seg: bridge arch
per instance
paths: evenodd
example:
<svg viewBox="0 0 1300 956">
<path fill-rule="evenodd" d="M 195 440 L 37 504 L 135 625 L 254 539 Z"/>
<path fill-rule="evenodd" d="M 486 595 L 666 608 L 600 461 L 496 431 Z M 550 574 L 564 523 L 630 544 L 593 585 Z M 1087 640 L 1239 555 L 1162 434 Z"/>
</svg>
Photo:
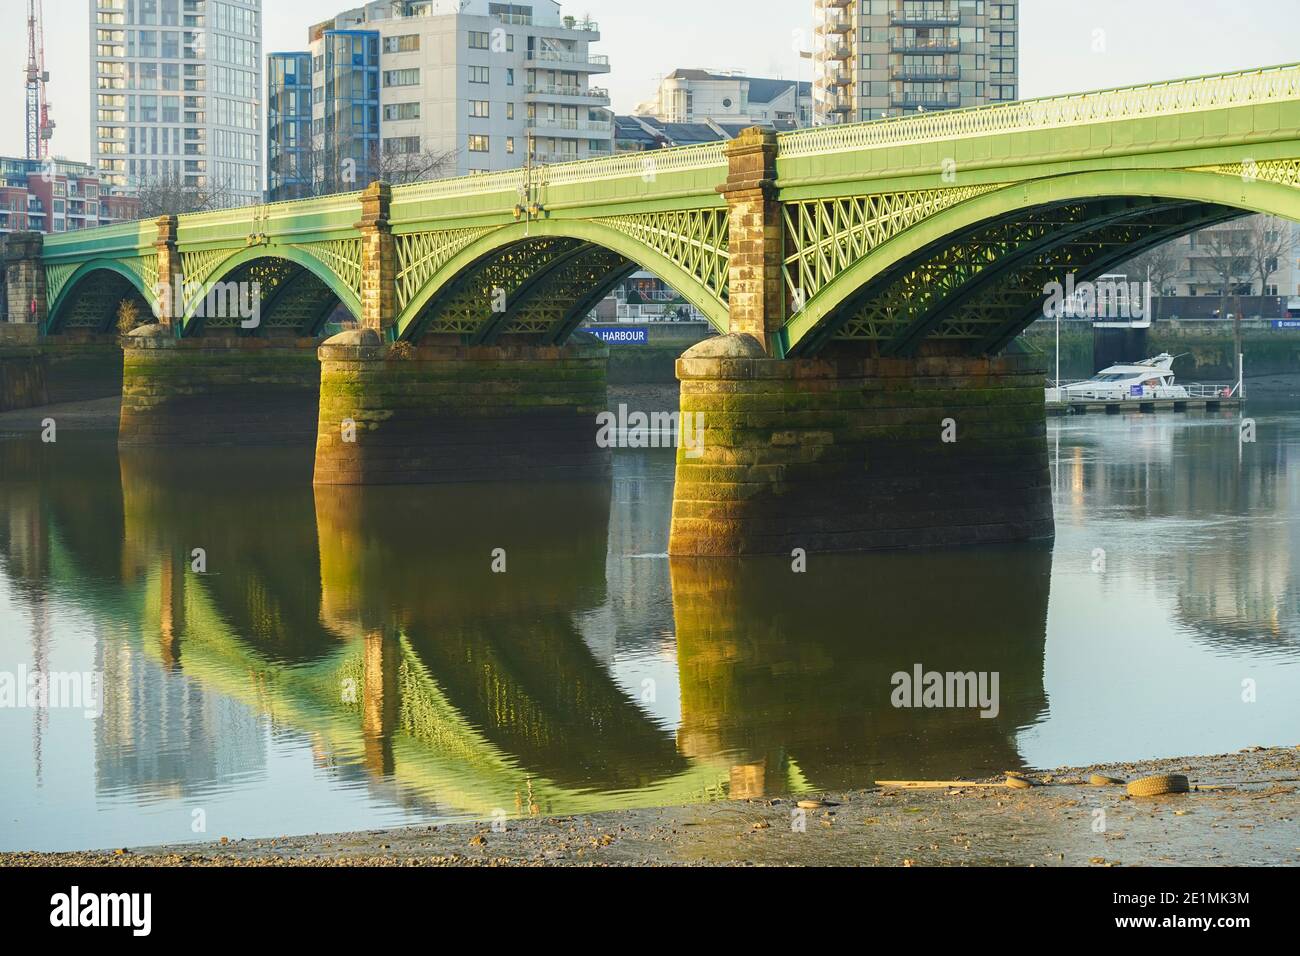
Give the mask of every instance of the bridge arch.
<svg viewBox="0 0 1300 956">
<path fill-rule="evenodd" d="M 219 325 L 205 315 L 208 292 L 219 282 L 259 282 L 261 296 L 259 326 L 247 333 L 262 335 L 279 331 L 307 337 L 315 336 L 339 303 L 357 319 L 361 317 L 359 289 L 341 277 L 336 270 L 306 249 L 289 245 L 250 245 L 221 260 L 199 275 L 186 275 L 186 285 L 201 286 L 202 294 L 187 303 L 182 322 L 182 336 L 191 337 Z M 219 324 L 241 329 L 237 317 L 222 316 Z"/>
<path fill-rule="evenodd" d="M 872 296 L 879 298 L 908 271 L 938 262 L 940 253 L 980 230 L 1002 225 L 1013 229 L 1032 224 L 1044 211 L 1074 205 L 1087 210 L 1071 230 L 1063 222 L 1040 230 L 1042 234 L 1030 247 L 1045 256 L 1094 229 L 1149 213 L 1160 213 L 1165 221 L 1153 217 L 1145 229 L 1129 230 L 1129 244 L 1109 254 L 1098 254 L 1077 268 L 1081 282 L 1091 279 L 1153 245 L 1232 218 L 1259 213 L 1300 221 L 1300 191 L 1291 186 L 1222 172 L 1178 169 L 1116 169 L 1074 173 L 1000 186 L 953 205 L 905 229 L 869 251 L 823 286 L 788 320 L 781 333 L 785 354 L 804 357 L 821 350 L 851 317 L 851 310 Z M 1046 297 L 1040 286 L 1035 295 L 1022 288 L 1022 313 L 980 341 L 977 351 L 996 352 L 1027 325 Z M 1025 275 L 1017 270 L 1015 250 L 1002 259 L 990 253 L 978 270 L 1012 280 Z M 883 355 L 916 346 L 917 328 L 909 327 L 910 340 L 881 348 Z M 1059 279 L 1071 268 L 1058 265 L 1055 273 Z M 973 271 L 966 277 L 973 283 L 981 278 Z M 1125 217 L 1124 201 L 1135 201 Z M 1061 227 L 1054 242 L 1051 229 Z"/>
<path fill-rule="evenodd" d="M 471 281 L 508 255 L 534 260 L 532 267 L 526 261 L 514 264 L 520 282 L 513 297 L 523 306 L 528 298 L 544 294 L 546 281 L 562 279 L 561 267 L 588 265 L 588 280 L 561 303 L 563 313 L 549 335 L 553 341 L 563 341 L 583 317 L 621 280 L 639 268 L 653 273 L 701 311 L 715 328 L 726 333 L 729 323 L 724 291 L 720 297 L 683 265 L 625 232 L 598 220 L 551 219 L 511 224 L 494 230 L 470 243 L 437 271 L 399 311 L 393 332 L 398 340 L 417 340 L 425 334 L 438 310 Z M 492 335 L 494 324 L 488 321 L 476 336 Z M 497 333 L 515 311 L 508 304 L 506 321 L 495 323 Z"/>
<path fill-rule="evenodd" d="M 49 334 L 60 334 L 75 328 L 97 333 L 112 332 L 116 327 L 118 305 L 124 301 L 134 301 L 142 318 L 157 313 L 157 303 L 154 292 L 142 275 L 121 260 L 102 258 L 88 261 L 77 267 L 61 286 L 48 309 L 45 332 Z"/>
</svg>

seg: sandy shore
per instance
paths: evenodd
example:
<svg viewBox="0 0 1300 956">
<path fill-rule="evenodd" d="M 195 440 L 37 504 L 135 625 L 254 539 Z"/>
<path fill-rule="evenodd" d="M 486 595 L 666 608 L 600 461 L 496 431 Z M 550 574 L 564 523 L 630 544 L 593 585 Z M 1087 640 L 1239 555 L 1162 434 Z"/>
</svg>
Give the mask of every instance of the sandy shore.
<svg viewBox="0 0 1300 956">
<path fill-rule="evenodd" d="M 818 796 L 824 805 L 804 810 L 805 830 L 794 827 L 796 805 L 788 798 L 742 800 L 693 806 L 507 821 L 504 833 L 485 823 L 342 834 L 221 841 L 200 845 L 97 852 L 0 854 L 0 866 L 352 866 L 889 865 L 1133 866 L 1138 865 L 1300 865 L 1300 747 L 1257 749 L 1230 755 L 1072 768 L 1029 774 L 1043 785 L 1024 790 L 970 785 L 923 790 L 884 787 Z M 1191 794 L 1130 798 L 1122 786 L 1089 786 L 1086 780 L 1093 771 L 1130 779 L 1155 773 L 1185 773 L 1193 783 Z"/>
</svg>

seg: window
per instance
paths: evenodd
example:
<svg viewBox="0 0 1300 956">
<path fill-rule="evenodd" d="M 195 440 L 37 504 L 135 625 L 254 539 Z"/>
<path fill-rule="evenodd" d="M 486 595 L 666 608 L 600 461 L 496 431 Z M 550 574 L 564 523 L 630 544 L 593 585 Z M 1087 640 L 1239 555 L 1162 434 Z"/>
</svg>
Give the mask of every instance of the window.
<svg viewBox="0 0 1300 956">
<path fill-rule="evenodd" d="M 416 69 L 385 71 L 383 81 L 385 87 L 415 86 L 420 84 L 420 70 Z"/>
<path fill-rule="evenodd" d="M 488 32 L 469 31 L 469 49 L 489 50 L 491 37 Z"/>
<path fill-rule="evenodd" d="M 385 37 L 383 42 L 384 46 L 384 52 L 389 53 L 417 52 L 420 48 L 420 37 L 417 33 L 409 35 Z"/>
<path fill-rule="evenodd" d="M 475 134 L 468 137 L 468 149 L 472 152 L 490 152 L 490 141 L 488 136 Z"/>
<path fill-rule="evenodd" d="M 507 137 L 505 142 L 507 154 L 514 154 L 515 150 L 515 141 L 514 137 Z"/>
<path fill-rule="evenodd" d="M 490 102 L 485 100 L 471 100 L 469 104 L 469 116 L 475 118 L 490 118 Z"/>
<path fill-rule="evenodd" d="M 489 68 L 482 66 L 469 66 L 469 82 L 477 84 L 488 84 L 490 80 Z"/>
<path fill-rule="evenodd" d="M 415 102 L 396 104 L 388 104 L 384 106 L 384 120 L 415 120 L 420 118 L 420 102 Z"/>
<path fill-rule="evenodd" d="M 383 146 L 385 154 L 411 154 L 420 152 L 420 136 L 408 136 L 407 137 L 385 138 Z"/>
</svg>

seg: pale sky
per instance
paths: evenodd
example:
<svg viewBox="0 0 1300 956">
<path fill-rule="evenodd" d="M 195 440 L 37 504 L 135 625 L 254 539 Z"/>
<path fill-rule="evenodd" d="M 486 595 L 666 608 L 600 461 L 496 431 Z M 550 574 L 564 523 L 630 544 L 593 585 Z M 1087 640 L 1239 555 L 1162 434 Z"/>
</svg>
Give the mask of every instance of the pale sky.
<svg viewBox="0 0 1300 956">
<path fill-rule="evenodd" d="M 1300 61 L 1300 2 L 1290 0 L 1021 0 L 1021 96 L 1032 97 Z M 593 81 L 611 89 L 614 110 L 625 114 L 653 94 L 658 77 L 678 67 L 744 71 L 754 75 L 810 79 L 809 67 L 795 52 L 797 37 L 811 35 L 812 0 L 583 0 L 565 4 L 565 12 L 598 20 L 604 38 L 594 49 L 611 57 L 612 73 Z M 89 0 L 44 0 L 52 118 L 57 124 L 52 152 L 76 160 L 89 160 Z M 24 154 L 25 3 L 21 0 L 0 0 L 0 63 L 8 64 L 6 82 L 0 90 L 0 155 Z M 306 27 L 359 3 L 346 0 L 264 0 L 264 52 L 306 49 Z"/>
</svg>

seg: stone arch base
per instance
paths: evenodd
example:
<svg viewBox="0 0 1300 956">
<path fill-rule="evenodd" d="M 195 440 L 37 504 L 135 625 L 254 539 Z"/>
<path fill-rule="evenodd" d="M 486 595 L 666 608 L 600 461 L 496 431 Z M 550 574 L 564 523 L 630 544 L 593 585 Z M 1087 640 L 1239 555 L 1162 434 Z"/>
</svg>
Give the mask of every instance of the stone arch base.
<svg viewBox="0 0 1300 956">
<path fill-rule="evenodd" d="M 609 452 L 597 445 L 597 415 L 605 409 L 608 348 L 590 335 L 578 333 L 564 346 L 509 344 L 487 346 L 383 344 L 375 332 L 364 330 L 340 333 L 320 347 L 321 387 L 315 475 L 316 485 L 385 485 L 588 478 L 610 473 Z"/>
<path fill-rule="evenodd" d="M 176 339 L 165 326 L 146 326 L 123 338 L 123 394 L 119 433 L 119 445 L 282 445 L 300 443 L 307 449 L 315 432 L 320 370 L 315 354 L 316 340 L 205 337 Z"/>
<path fill-rule="evenodd" d="M 1037 357 L 1013 355 L 998 358 L 933 356 L 899 359 L 848 356 L 798 360 L 772 360 L 753 337 L 733 334 L 706 341 L 688 351 L 678 362 L 684 430 L 702 435 L 702 448 L 679 447 L 669 553 L 682 556 L 807 553 L 959 545 L 1051 538 L 1054 527 L 1045 435 L 1044 376 Z M 685 426 L 686 413 L 703 418 L 694 422 Z"/>
</svg>

